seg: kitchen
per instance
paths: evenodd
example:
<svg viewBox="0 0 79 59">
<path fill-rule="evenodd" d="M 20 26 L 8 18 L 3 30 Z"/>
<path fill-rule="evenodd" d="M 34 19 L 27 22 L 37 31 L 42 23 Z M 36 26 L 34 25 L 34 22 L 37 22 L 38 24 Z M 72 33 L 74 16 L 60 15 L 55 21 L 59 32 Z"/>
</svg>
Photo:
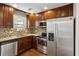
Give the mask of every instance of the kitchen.
<svg viewBox="0 0 79 59">
<path fill-rule="evenodd" d="M 40 4 L 24 3 L 25 4 L 19 3 L 7 3 L 3 4 L 5 3 L 0 3 L 0 55 L 3 56 L 29 56 L 27 55 L 32 56 L 75 56 L 75 32 L 74 34 L 75 28 L 74 30 L 75 26 L 75 19 L 73 13 L 74 15 L 73 11 L 75 10 L 73 10 L 74 4 L 70 3 L 52 3 L 48 4 L 50 3 L 44 4 L 42 3 L 40 7 Z M 27 52 L 30 51 L 29 53 Z M 35 6 L 36 4 L 36 8 Z M 47 6 L 49 7 L 46 7 Z"/>
</svg>

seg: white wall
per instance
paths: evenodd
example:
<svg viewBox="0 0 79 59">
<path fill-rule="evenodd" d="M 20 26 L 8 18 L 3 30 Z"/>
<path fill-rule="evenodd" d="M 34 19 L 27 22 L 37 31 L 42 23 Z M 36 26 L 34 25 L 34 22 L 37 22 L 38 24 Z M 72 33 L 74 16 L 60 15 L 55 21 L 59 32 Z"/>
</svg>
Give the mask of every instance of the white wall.
<svg viewBox="0 0 79 59">
<path fill-rule="evenodd" d="M 76 32 L 75 30 L 76 34 L 76 43 L 75 41 L 76 45 L 75 43 L 76 54 L 75 52 L 76 56 L 79 56 L 79 3 L 75 3 L 77 4 L 74 4 L 74 16 L 76 19 Z"/>
</svg>

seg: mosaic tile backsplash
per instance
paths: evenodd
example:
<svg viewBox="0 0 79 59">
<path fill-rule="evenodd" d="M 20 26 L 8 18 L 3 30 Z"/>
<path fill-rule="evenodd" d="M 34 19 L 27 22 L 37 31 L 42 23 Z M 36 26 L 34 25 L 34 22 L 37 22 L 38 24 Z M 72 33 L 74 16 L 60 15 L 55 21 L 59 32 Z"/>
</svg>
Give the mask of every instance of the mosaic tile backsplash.
<svg viewBox="0 0 79 59">
<path fill-rule="evenodd" d="M 10 37 L 11 36 L 16 36 L 14 35 L 19 36 L 21 36 L 31 34 L 41 34 L 42 32 L 46 32 L 46 29 L 44 28 L 29 28 L 18 31 L 16 29 L 12 28 L 0 28 L 0 38 Z"/>
</svg>

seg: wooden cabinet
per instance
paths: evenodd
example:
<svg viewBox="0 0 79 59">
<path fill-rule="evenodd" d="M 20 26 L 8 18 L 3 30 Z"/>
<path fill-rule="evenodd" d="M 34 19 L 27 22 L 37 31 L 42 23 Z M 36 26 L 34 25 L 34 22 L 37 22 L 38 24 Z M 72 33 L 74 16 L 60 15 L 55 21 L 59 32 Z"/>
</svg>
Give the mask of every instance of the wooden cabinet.
<svg viewBox="0 0 79 59">
<path fill-rule="evenodd" d="M 22 43 L 23 45 L 22 38 L 18 40 L 18 53 L 20 53 L 23 48 Z"/>
<path fill-rule="evenodd" d="M 13 26 L 13 8 L 3 4 L 0 4 L 0 28 L 4 28 L 2 27 L 8 28 L 12 28 Z"/>
<path fill-rule="evenodd" d="M 73 4 L 69 4 L 71 5 L 65 5 L 67 6 L 60 7 L 61 14 L 60 17 L 64 17 L 73 16 Z"/>
<path fill-rule="evenodd" d="M 73 16 L 73 4 L 70 4 L 69 7 L 69 16 Z"/>
<path fill-rule="evenodd" d="M 27 39 L 28 46 L 27 49 L 33 48 L 32 47 L 33 43 L 32 39 L 33 40 L 32 36 L 28 36 Z"/>
<path fill-rule="evenodd" d="M 69 16 L 69 7 L 67 6 L 62 7 L 60 8 L 61 12 L 61 15 L 59 16 L 64 17 Z"/>
<path fill-rule="evenodd" d="M 31 15 L 31 14 L 27 16 L 28 22 L 29 22 L 28 27 L 29 28 L 35 28 L 36 26 L 36 22 L 37 20 L 41 20 L 41 15 L 35 16 L 37 15 Z"/>
<path fill-rule="evenodd" d="M 46 20 L 55 18 L 66 17 L 73 16 L 73 4 L 68 4 L 70 5 L 67 5 L 56 8 L 42 12 L 40 13 L 42 17 L 41 19 Z"/>
<path fill-rule="evenodd" d="M 67 5 L 66 5 L 56 8 L 50 10 L 44 11 L 39 13 L 40 16 L 41 14 L 41 17 L 37 17 L 34 15 L 31 16 L 30 14 L 28 18 L 29 24 L 29 28 L 35 28 L 36 23 L 35 25 L 36 20 L 47 20 L 57 18 L 66 17 L 73 16 L 73 4 L 69 4 Z"/>
<path fill-rule="evenodd" d="M 36 37 L 34 36 L 26 36 L 28 37 L 23 37 L 19 39 L 18 40 L 18 49 L 17 47 L 18 51 L 18 54 L 22 53 L 22 52 L 27 50 L 33 48 L 37 49 L 37 44 Z"/>
<path fill-rule="evenodd" d="M 5 28 L 12 28 L 13 26 L 13 8 L 12 8 L 8 6 L 4 6 L 4 24 Z"/>
<path fill-rule="evenodd" d="M 33 48 L 36 49 L 37 49 L 37 41 L 36 36 L 33 36 L 33 41 L 32 39 L 33 43 Z"/>
<path fill-rule="evenodd" d="M 36 20 L 35 15 L 30 15 L 26 18 L 28 18 L 28 23 L 29 21 L 28 28 L 35 28 L 35 22 Z"/>
<path fill-rule="evenodd" d="M 3 22 L 3 10 L 4 12 L 3 8 L 4 8 L 2 4 L 0 4 L 0 28 L 3 28 L 4 23 Z"/>
<path fill-rule="evenodd" d="M 60 17 L 60 9 L 58 8 L 54 8 L 56 9 L 53 9 L 43 13 L 43 16 L 44 20 L 54 18 Z"/>
<path fill-rule="evenodd" d="M 18 42 L 18 54 L 23 52 L 24 51 L 28 50 L 28 49 L 32 48 L 33 42 L 32 44 L 33 40 L 32 42 L 32 36 L 27 36 L 29 37 L 24 37 L 19 39 Z"/>
</svg>

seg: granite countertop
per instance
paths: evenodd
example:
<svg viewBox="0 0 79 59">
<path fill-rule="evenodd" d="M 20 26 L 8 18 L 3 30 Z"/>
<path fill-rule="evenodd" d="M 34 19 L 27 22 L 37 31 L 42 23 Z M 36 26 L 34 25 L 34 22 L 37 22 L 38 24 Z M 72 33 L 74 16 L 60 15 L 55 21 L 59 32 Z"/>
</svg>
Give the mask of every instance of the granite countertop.
<svg viewBox="0 0 79 59">
<path fill-rule="evenodd" d="M 0 38 L 0 42 L 9 41 L 7 40 L 12 40 L 24 37 L 31 36 L 39 36 L 39 34 L 26 34 L 28 35 L 18 36 L 12 36 L 4 38 Z"/>
</svg>

